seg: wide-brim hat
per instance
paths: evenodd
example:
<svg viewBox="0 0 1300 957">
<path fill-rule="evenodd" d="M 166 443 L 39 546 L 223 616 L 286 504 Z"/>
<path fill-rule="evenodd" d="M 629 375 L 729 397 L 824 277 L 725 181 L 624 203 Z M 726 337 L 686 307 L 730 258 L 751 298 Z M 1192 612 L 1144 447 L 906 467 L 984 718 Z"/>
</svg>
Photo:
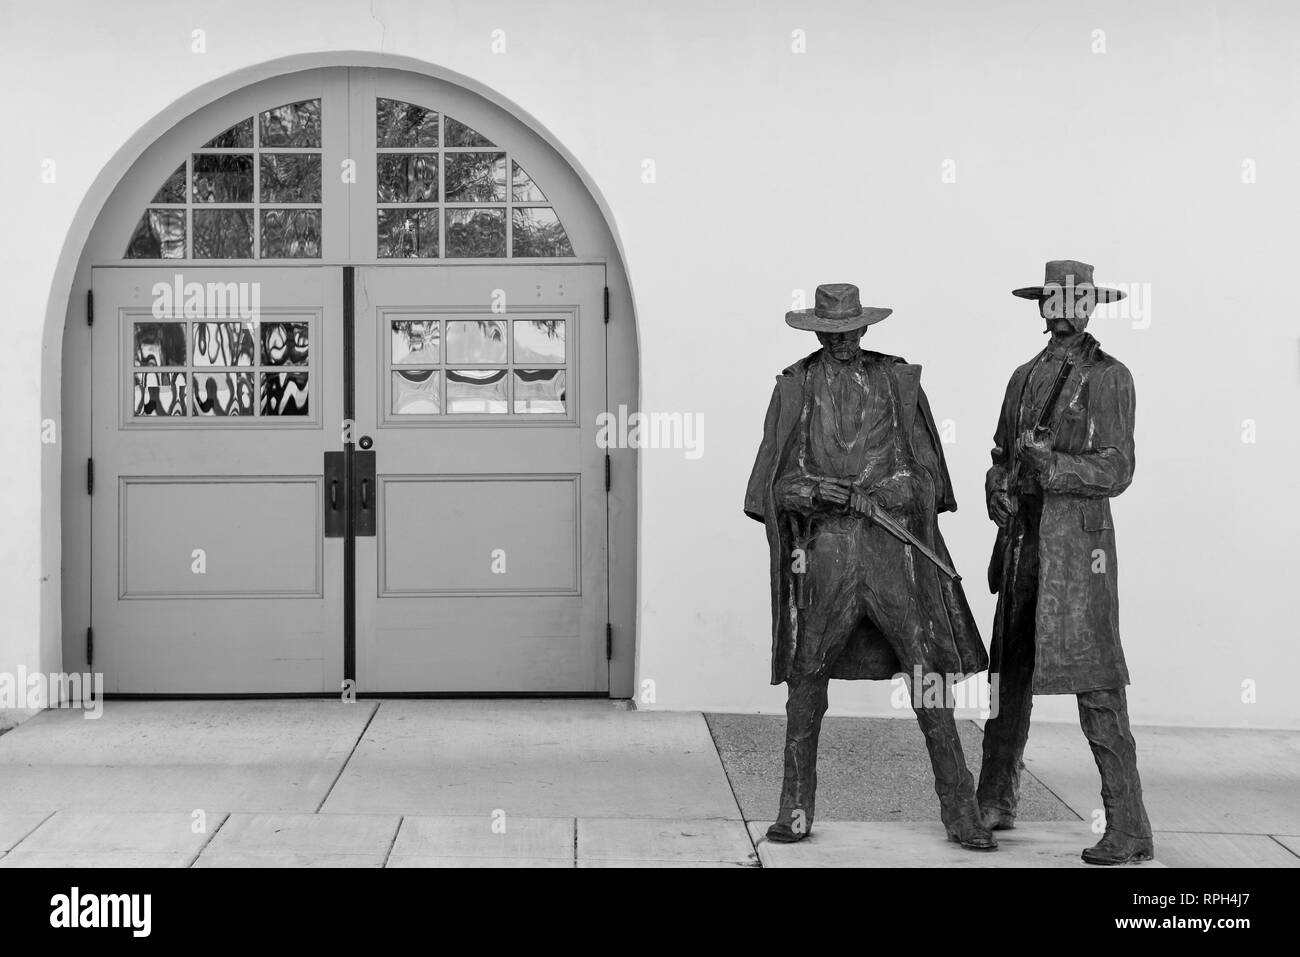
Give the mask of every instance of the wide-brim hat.
<svg viewBox="0 0 1300 957">
<path fill-rule="evenodd" d="M 1122 300 L 1128 294 L 1118 289 L 1096 286 L 1093 282 L 1093 266 L 1079 261 L 1064 260 L 1046 262 L 1044 285 L 1024 287 L 1013 290 L 1012 294 L 1021 298 L 1039 300 L 1064 292 L 1083 294 L 1092 293 L 1095 303 L 1104 303 Z"/>
<path fill-rule="evenodd" d="M 822 284 L 816 288 L 814 308 L 786 312 L 786 321 L 792 328 L 816 332 L 834 333 L 854 331 L 885 319 L 893 312 L 891 308 L 861 306 L 858 286 L 849 283 Z"/>
</svg>

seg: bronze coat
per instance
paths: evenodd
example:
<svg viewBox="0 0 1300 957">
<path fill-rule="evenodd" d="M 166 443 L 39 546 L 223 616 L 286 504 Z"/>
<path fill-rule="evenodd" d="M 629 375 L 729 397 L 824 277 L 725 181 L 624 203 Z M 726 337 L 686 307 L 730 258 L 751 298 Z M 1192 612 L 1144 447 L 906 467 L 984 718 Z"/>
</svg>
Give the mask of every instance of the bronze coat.
<svg viewBox="0 0 1300 957">
<path fill-rule="evenodd" d="M 1086 336 L 1081 354 L 1060 396 L 1051 466 L 1040 480 L 1044 495 L 1038 538 L 1039 556 L 1033 693 L 1048 694 L 1119 688 L 1130 683 L 1119 635 L 1116 548 L 1109 498 L 1124 492 L 1133 478 L 1135 394 L 1131 375 L 1123 364 L 1103 352 L 1094 338 Z M 986 476 L 986 494 L 1006 489 L 1015 465 L 1020 396 L 1037 357 L 1016 370 L 1008 385 L 995 435 L 992 466 Z M 1002 580 L 1017 581 L 1017 556 L 1015 527 L 1000 530 L 989 570 L 990 590 L 1000 594 L 992 647 L 992 673 L 999 671 L 1007 595 Z M 1005 563 L 1000 559 L 1004 549 L 1010 553 Z"/>
<path fill-rule="evenodd" d="M 765 525 L 770 554 L 770 590 L 772 614 L 772 685 L 786 681 L 799 639 L 799 622 L 795 602 L 791 555 L 795 546 L 783 514 L 778 512 L 775 486 L 789 456 L 797 447 L 809 365 L 820 354 L 819 350 L 783 371 L 777 379 L 764 424 L 763 437 L 747 487 L 744 508 L 746 514 Z M 932 476 L 938 512 L 957 509 L 937 429 L 919 382 L 921 366 L 907 364 L 902 358 L 867 352 L 870 359 L 887 363 L 900 399 L 901 427 L 913 457 Z M 942 607 L 934 608 L 919 602 L 921 612 L 932 615 L 935 633 L 947 640 L 936 656 L 943 659 L 925 663 L 926 671 L 944 674 L 974 674 L 987 668 L 988 658 L 961 584 L 938 574 L 923 556 L 912 556 L 920 574 L 938 576 Z M 888 680 L 900 671 L 899 662 L 887 640 L 867 621 L 854 634 L 829 674 L 831 678 Z M 908 527 L 949 564 L 953 563 L 938 528 L 937 515 L 929 514 L 920 526 Z M 914 429 L 919 412 L 922 430 Z M 914 441 L 916 434 L 924 435 L 924 441 Z"/>
</svg>

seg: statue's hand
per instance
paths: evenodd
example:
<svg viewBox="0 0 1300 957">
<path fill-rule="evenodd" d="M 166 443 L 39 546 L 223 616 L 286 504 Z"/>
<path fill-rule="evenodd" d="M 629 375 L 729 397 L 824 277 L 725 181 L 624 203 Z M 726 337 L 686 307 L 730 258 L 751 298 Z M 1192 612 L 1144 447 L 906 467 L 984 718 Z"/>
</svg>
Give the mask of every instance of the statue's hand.
<svg viewBox="0 0 1300 957">
<path fill-rule="evenodd" d="M 1020 453 L 1035 470 L 1042 472 L 1047 470 L 1050 465 L 1052 456 L 1052 440 L 1050 435 L 1038 433 L 1034 430 L 1027 430 L 1018 438 L 1017 447 Z"/>
<path fill-rule="evenodd" d="M 854 486 L 851 493 L 850 504 L 850 509 L 856 514 L 863 516 L 869 516 L 876 506 L 870 494 L 866 491 L 859 487 Z"/>
<path fill-rule="evenodd" d="M 1005 527 L 1010 520 L 1012 512 L 1012 505 L 1009 494 L 1002 490 L 995 490 L 990 494 L 987 504 L 989 517 L 1000 527 Z"/>
<path fill-rule="evenodd" d="M 824 479 L 819 481 L 814 491 L 814 497 L 820 502 L 837 507 L 842 507 L 850 502 L 850 494 L 848 484 L 832 480 Z"/>
</svg>

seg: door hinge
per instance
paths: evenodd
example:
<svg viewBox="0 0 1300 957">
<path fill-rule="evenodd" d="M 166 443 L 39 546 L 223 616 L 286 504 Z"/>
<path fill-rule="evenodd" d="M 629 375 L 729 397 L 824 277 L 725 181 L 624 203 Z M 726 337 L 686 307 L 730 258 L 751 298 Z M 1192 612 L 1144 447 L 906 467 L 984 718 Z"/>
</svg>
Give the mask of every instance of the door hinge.
<svg viewBox="0 0 1300 957">
<path fill-rule="evenodd" d="M 608 286 L 605 285 L 603 295 L 604 323 L 607 324 L 610 322 L 610 291 Z"/>
<path fill-rule="evenodd" d="M 86 307 L 86 320 L 87 326 L 93 326 L 94 316 L 94 300 L 93 289 L 87 290 Z"/>
<path fill-rule="evenodd" d="M 606 627 L 606 660 L 612 660 L 613 648 L 613 630 L 612 623 L 607 622 Z"/>
<path fill-rule="evenodd" d="M 610 454 L 607 451 L 605 455 L 604 469 L 605 489 L 608 493 L 612 488 L 612 467 Z"/>
<path fill-rule="evenodd" d="M 94 638 L 93 627 L 88 626 L 86 630 L 86 659 L 88 667 L 93 666 Z"/>
<path fill-rule="evenodd" d="M 93 458 L 88 458 L 87 463 L 86 479 L 87 493 L 93 495 L 94 483 L 94 467 Z"/>
</svg>

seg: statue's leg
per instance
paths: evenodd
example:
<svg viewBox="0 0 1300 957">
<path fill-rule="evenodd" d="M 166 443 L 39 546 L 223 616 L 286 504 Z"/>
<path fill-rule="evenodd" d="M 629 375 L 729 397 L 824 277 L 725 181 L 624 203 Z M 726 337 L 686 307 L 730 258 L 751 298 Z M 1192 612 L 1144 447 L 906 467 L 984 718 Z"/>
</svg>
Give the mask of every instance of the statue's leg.
<svg viewBox="0 0 1300 957">
<path fill-rule="evenodd" d="M 808 588 L 809 606 L 801 612 L 798 639 L 787 683 L 787 721 L 783 781 L 777 820 L 767 832 L 770 840 L 788 842 L 804 839 L 811 831 L 815 803 L 817 746 L 823 716 L 828 708 L 829 672 L 846 645 L 854 623 L 861 617 L 860 581 L 851 563 L 846 560 L 853 543 L 850 538 L 833 527 L 823 529 L 809 546 Z"/>
<path fill-rule="evenodd" d="M 995 849 L 998 843 L 982 824 L 975 796 L 974 780 L 966 764 L 951 702 L 946 697 L 946 675 L 928 675 L 931 666 L 926 659 L 927 638 L 913 593 L 905 584 L 889 583 L 889 579 L 882 574 L 868 578 L 867 605 L 873 622 L 890 643 L 903 673 L 911 677 L 920 672 L 923 682 L 936 680 L 943 691 L 937 704 L 922 694 L 918 701 L 913 687 L 911 704 L 925 738 L 931 761 L 943 822 L 950 838 L 972 849 Z M 881 561 L 889 561 L 889 553 L 878 539 L 875 545 Z"/>
<path fill-rule="evenodd" d="M 1153 852 L 1152 832 L 1144 805 L 1136 758 L 1136 747 L 1129 724 L 1125 690 L 1120 688 L 1084 692 L 1077 695 L 1081 726 L 1088 740 L 1101 777 L 1103 806 L 1106 818 L 1106 830 L 1101 842 L 1083 853 L 1084 861 L 1101 864 L 1118 864 L 1151 859 Z"/>
<path fill-rule="evenodd" d="M 828 706 L 828 676 L 791 677 L 788 684 L 786 743 L 784 750 L 784 770 L 778 818 L 768 831 L 768 839 L 787 842 L 800 840 L 810 834 L 815 808 L 817 748 L 822 720 Z"/>
<path fill-rule="evenodd" d="M 985 724 L 982 751 L 982 763 L 977 796 L 986 825 L 995 830 L 1013 828 L 1018 805 L 1024 751 L 1029 733 L 1032 707 L 1032 686 L 1035 661 L 1035 630 L 1038 567 L 1037 516 L 1035 512 L 1030 530 L 1019 544 L 1013 543 L 1013 570 L 1000 595 L 995 620 L 995 638 L 998 648 L 996 675 L 990 673 L 990 680 L 996 679 L 996 709 Z"/>
</svg>

